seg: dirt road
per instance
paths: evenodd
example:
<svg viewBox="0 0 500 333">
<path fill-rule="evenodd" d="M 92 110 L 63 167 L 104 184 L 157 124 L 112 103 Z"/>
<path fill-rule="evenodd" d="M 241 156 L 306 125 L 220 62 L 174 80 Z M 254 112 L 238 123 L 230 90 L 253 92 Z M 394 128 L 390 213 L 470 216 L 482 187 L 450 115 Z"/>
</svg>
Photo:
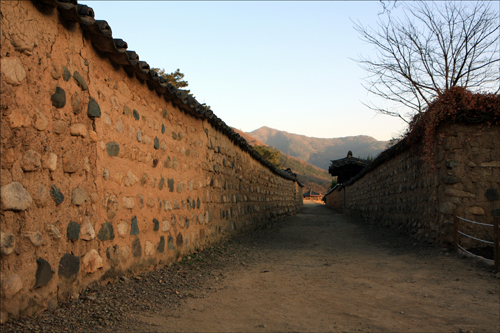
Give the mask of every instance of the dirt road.
<svg viewBox="0 0 500 333">
<path fill-rule="evenodd" d="M 244 240 L 238 245 L 243 253 L 240 264 L 226 267 L 223 279 L 190 298 L 178 309 L 157 314 L 140 313 L 135 315 L 135 319 L 144 322 L 135 329 L 154 331 L 210 332 L 328 332 L 360 331 L 365 332 L 500 332 L 499 274 L 480 267 L 469 259 L 461 259 L 443 249 L 420 244 L 391 230 L 367 226 L 319 204 L 306 204 L 300 214 L 263 231 L 256 232 L 250 239 Z"/>
</svg>

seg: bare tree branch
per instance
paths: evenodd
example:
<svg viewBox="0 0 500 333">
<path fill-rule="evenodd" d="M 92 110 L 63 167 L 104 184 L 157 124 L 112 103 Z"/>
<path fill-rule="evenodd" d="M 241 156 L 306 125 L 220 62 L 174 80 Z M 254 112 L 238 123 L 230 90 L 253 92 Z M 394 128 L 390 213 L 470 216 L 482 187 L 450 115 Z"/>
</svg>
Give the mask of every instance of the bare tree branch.
<svg viewBox="0 0 500 333">
<path fill-rule="evenodd" d="M 378 113 L 401 118 L 407 122 L 416 114 L 422 113 L 430 102 L 454 86 L 461 86 L 473 91 L 488 91 L 498 93 L 500 89 L 500 58 L 499 54 L 500 36 L 499 12 L 493 10 L 491 2 L 479 1 L 474 4 L 456 1 L 446 2 L 429 2 L 403 3 L 404 16 L 400 18 L 394 17 L 386 2 L 381 1 L 383 6 L 383 13 L 379 14 L 379 21 L 376 28 L 365 27 L 360 23 L 354 23 L 354 27 L 358 32 L 362 40 L 374 46 L 377 52 L 374 58 L 360 57 L 354 60 L 370 74 L 365 79 L 365 88 L 371 93 L 403 107 L 406 112 L 404 116 L 400 110 L 393 108 L 389 109 L 375 106 L 371 103 L 364 104 Z"/>
</svg>

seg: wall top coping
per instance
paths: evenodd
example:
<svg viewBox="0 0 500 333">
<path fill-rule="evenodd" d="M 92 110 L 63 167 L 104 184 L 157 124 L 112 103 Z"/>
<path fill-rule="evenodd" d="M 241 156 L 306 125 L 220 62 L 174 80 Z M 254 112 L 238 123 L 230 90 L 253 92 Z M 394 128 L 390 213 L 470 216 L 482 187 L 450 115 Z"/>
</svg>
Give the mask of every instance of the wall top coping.
<svg viewBox="0 0 500 333">
<path fill-rule="evenodd" d="M 47 8 L 56 8 L 64 20 L 68 22 L 78 23 L 84 32 L 88 35 L 95 50 L 105 55 L 115 64 L 121 66 L 130 77 L 135 77 L 140 82 L 146 82 L 149 89 L 164 97 L 166 101 L 172 103 L 185 113 L 196 118 L 207 120 L 212 126 L 223 133 L 236 145 L 248 153 L 256 160 L 269 169 L 275 174 L 286 179 L 297 181 L 295 174 L 277 168 L 254 150 L 250 144 L 210 110 L 184 91 L 173 86 L 151 69 L 147 62 L 139 60 L 139 56 L 135 51 L 127 50 L 128 46 L 124 40 L 113 38 L 111 28 L 105 20 L 94 20 L 94 9 L 82 4 L 78 4 L 78 0 L 31 0 Z M 45 8 L 37 8 L 41 11 Z"/>
</svg>

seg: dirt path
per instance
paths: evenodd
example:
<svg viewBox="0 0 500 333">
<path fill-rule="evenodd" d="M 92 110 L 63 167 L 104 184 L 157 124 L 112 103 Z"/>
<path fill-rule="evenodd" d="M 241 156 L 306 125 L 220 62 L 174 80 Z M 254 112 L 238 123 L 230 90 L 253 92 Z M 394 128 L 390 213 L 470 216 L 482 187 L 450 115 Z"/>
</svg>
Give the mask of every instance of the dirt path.
<svg viewBox="0 0 500 333">
<path fill-rule="evenodd" d="M 281 331 L 322 332 L 330 331 L 401 332 L 499 332 L 500 292 L 498 274 L 479 267 L 469 259 L 460 259 L 440 249 L 419 244 L 390 230 L 366 226 L 324 206 L 316 204 L 306 204 L 300 214 L 254 236 L 253 241 L 246 241 L 241 251 L 246 251 L 240 264 L 229 267 L 224 273 L 225 277 L 192 298 L 176 310 L 158 314 L 138 313 L 134 319 L 144 322 L 136 329 L 153 331 L 208 332 L 272 332 Z"/>
</svg>

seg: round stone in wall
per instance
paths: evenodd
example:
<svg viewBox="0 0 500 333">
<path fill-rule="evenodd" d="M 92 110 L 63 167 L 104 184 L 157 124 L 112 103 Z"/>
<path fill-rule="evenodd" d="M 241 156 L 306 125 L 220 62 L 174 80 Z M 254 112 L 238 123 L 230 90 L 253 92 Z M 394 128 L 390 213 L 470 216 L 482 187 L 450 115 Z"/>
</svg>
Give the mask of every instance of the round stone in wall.
<svg viewBox="0 0 500 333">
<path fill-rule="evenodd" d="M 67 253 L 60 259 L 59 264 L 58 271 L 58 275 L 66 278 L 67 279 L 71 278 L 73 275 L 77 275 L 79 271 L 80 264 L 80 260 L 78 256 L 75 256 L 70 253 Z"/>
<path fill-rule="evenodd" d="M 0 195 L 1 199 L 2 207 L 5 210 L 22 211 L 28 209 L 31 205 L 33 200 L 31 196 L 21 184 L 17 182 L 12 183 L 7 185 L 2 186 Z"/>
<path fill-rule="evenodd" d="M 80 225 L 77 223 L 73 221 L 70 221 L 67 228 L 67 236 L 69 240 L 75 241 L 79 239 L 80 229 Z"/>
<path fill-rule="evenodd" d="M 98 103 L 91 97 L 89 97 L 89 100 L 87 114 L 90 117 L 100 117 L 101 115 L 101 111 Z"/>
<path fill-rule="evenodd" d="M 16 243 L 15 237 L 13 233 L 9 231 L 4 231 L 6 232 L 0 232 L 0 251 L 3 255 L 7 255 L 13 252 L 15 247 Z"/>
<path fill-rule="evenodd" d="M 37 268 L 37 270 L 35 274 L 35 280 L 36 278 L 35 284 L 32 288 L 37 288 L 45 286 L 49 283 L 53 276 L 53 272 L 50 264 L 44 259 L 40 258 L 36 260 Z"/>
<path fill-rule="evenodd" d="M 84 204 L 85 202 L 89 200 L 88 194 L 87 193 L 84 188 L 79 185 L 79 186 L 72 190 L 72 201 L 76 206 L 80 206 Z"/>
<path fill-rule="evenodd" d="M 66 95 L 64 89 L 63 89 L 60 87 L 56 87 L 56 89 L 54 93 L 51 97 L 51 101 L 53 106 L 57 108 L 61 108 L 65 106 L 66 102 Z"/>
</svg>

